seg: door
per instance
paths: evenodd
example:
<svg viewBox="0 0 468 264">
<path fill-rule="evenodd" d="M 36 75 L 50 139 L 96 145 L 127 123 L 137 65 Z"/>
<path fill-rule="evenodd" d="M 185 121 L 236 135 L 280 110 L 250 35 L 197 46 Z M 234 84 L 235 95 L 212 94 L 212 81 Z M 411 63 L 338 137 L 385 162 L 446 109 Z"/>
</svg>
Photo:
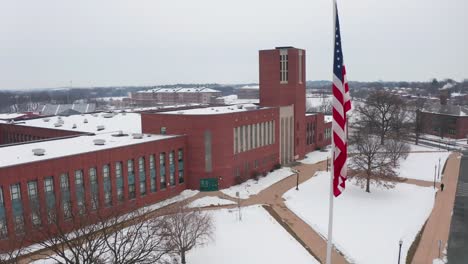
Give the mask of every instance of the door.
<svg viewBox="0 0 468 264">
<path fill-rule="evenodd" d="M 218 189 L 218 179 L 216 178 L 203 178 L 205 179 L 200 179 L 200 191 L 217 191 Z"/>
</svg>

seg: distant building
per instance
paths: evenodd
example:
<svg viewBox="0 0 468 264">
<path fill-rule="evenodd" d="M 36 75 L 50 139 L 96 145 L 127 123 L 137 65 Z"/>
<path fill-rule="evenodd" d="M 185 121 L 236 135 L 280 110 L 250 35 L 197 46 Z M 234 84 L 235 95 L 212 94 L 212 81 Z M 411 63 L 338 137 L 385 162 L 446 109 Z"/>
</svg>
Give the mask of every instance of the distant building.
<svg viewBox="0 0 468 264">
<path fill-rule="evenodd" d="M 135 92 L 131 93 L 131 100 L 134 105 L 143 106 L 153 106 L 157 105 L 178 104 L 198 103 L 199 104 L 212 104 L 216 103 L 216 98 L 221 96 L 221 92 L 217 90 L 212 89 L 203 87 L 197 87 L 195 88 L 156 88 L 149 90 Z"/>
<path fill-rule="evenodd" d="M 468 108 L 462 106 L 448 105 L 436 105 L 434 106 L 430 106 L 421 111 L 418 111 L 418 120 L 421 126 L 421 132 L 438 136 L 459 139 L 468 137 Z"/>
<path fill-rule="evenodd" d="M 235 90 L 235 92 L 238 96 L 238 99 L 258 99 L 259 97 L 259 86 L 257 85 L 248 85 L 239 88 Z"/>
</svg>

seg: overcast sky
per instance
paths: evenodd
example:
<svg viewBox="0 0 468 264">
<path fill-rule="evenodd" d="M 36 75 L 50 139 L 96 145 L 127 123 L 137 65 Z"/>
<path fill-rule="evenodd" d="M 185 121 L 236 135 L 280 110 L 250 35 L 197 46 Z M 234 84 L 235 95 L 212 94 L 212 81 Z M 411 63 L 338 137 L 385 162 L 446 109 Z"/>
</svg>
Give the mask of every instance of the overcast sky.
<svg viewBox="0 0 468 264">
<path fill-rule="evenodd" d="M 258 82 L 258 50 L 289 45 L 307 50 L 307 80 L 330 80 L 332 65 L 332 0 L 164 0 L 78 0 L 74 1 L 52 0 L 0 0 L 0 89 L 10 89 L 69 86 L 72 80 L 74 87 L 123 85 L 150 85 L 180 83 L 235 83 Z M 339 4 L 344 58 L 350 80 L 428 80 L 433 77 L 463 79 L 468 77 L 468 15 L 468 0 L 340 0 Z"/>
</svg>

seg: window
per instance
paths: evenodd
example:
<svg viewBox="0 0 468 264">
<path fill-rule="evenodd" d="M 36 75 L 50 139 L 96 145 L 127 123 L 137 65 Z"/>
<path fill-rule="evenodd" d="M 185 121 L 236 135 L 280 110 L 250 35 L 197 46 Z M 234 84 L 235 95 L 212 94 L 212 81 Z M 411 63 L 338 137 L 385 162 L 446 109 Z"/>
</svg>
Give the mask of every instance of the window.
<svg viewBox="0 0 468 264">
<path fill-rule="evenodd" d="M 14 224 L 15 232 L 18 233 L 23 233 L 24 229 L 24 220 L 22 215 L 15 215 L 14 218 Z"/>
<path fill-rule="evenodd" d="M 123 186 L 122 167 L 122 162 L 116 162 L 116 166 L 115 164 L 116 170 L 116 175 L 117 193 L 117 197 L 119 201 L 123 201 L 124 197 Z"/>
<path fill-rule="evenodd" d="M 166 134 L 166 127 L 161 127 L 160 131 L 162 135 L 163 133 L 163 135 Z"/>
<path fill-rule="evenodd" d="M 154 155 L 150 155 L 149 159 L 150 175 L 150 188 L 151 192 L 156 192 L 156 170 L 155 161 L 155 157 Z"/>
<path fill-rule="evenodd" d="M 234 154 L 237 154 L 238 152 L 238 129 L 236 128 L 232 129 L 234 130 Z"/>
<path fill-rule="evenodd" d="M 243 152 L 244 150 L 244 126 L 240 126 L 242 127 L 239 127 L 240 131 L 240 148 L 239 152 Z"/>
<path fill-rule="evenodd" d="M 97 175 L 96 168 L 90 168 L 89 171 L 89 176 L 90 182 L 93 186 L 93 184 L 97 184 Z"/>
<path fill-rule="evenodd" d="M 253 148 L 257 148 L 258 146 L 257 142 L 258 128 L 258 124 L 254 124 L 253 127 Z"/>
<path fill-rule="evenodd" d="M 117 162 L 116 165 L 116 178 L 121 178 L 122 176 L 122 164 L 121 162 Z"/>
<path fill-rule="evenodd" d="M 172 151 L 169 153 L 169 157 L 170 173 L 170 184 L 171 186 L 175 186 L 176 182 L 175 181 L 175 168 L 174 155 L 175 155 L 174 151 Z"/>
<path fill-rule="evenodd" d="M 35 226 L 40 226 L 41 224 L 41 220 L 38 212 L 36 211 L 35 211 L 31 212 L 32 225 L 33 224 Z"/>
<path fill-rule="evenodd" d="M 183 183 L 184 181 L 184 168 L 183 153 L 183 149 L 178 149 L 178 166 L 179 172 L 178 170 L 179 178 L 179 183 Z"/>
<path fill-rule="evenodd" d="M 63 204 L 63 209 L 64 219 L 71 219 L 72 215 L 71 206 L 71 201 L 64 201 Z"/>
<path fill-rule="evenodd" d="M 7 227 L 6 219 L 4 218 L 0 218 L 0 239 L 2 239 L 7 238 L 8 234 Z"/>
<path fill-rule="evenodd" d="M 140 157 L 138 161 L 139 177 L 140 185 L 140 195 L 146 195 L 146 180 L 145 165 L 145 161 L 144 157 Z"/>
<path fill-rule="evenodd" d="M 60 180 L 60 186 L 62 190 L 69 190 L 69 180 L 68 175 L 67 173 L 63 173 L 62 175 L 61 173 Z"/>
<path fill-rule="evenodd" d="M 284 49 L 280 50 L 280 83 L 285 84 L 289 83 L 288 82 L 288 54 L 287 49 Z"/>
<path fill-rule="evenodd" d="M 134 163 L 133 159 L 131 159 L 127 161 L 128 179 L 128 191 L 129 199 L 133 199 L 136 197 L 135 188 L 135 180 L 134 167 Z"/>
<path fill-rule="evenodd" d="M 106 164 L 106 165 L 103 166 L 103 176 L 104 196 L 104 200 L 105 206 L 111 206 L 112 204 L 112 188 L 110 176 L 110 166 Z"/>
<path fill-rule="evenodd" d="M 205 155 L 205 170 L 206 172 L 210 172 L 212 171 L 212 167 L 211 144 L 211 132 L 210 130 L 206 130 L 204 134 Z"/>
<path fill-rule="evenodd" d="M 303 76 L 302 62 L 303 58 L 303 54 L 302 50 L 299 50 L 298 59 L 298 63 L 299 79 L 298 81 L 301 85 L 302 83 L 302 78 L 303 80 L 302 74 Z"/>
<path fill-rule="evenodd" d="M 84 185 L 83 184 L 83 172 L 82 170 L 79 170 L 75 171 L 75 185 L 80 186 Z"/>
<path fill-rule="evenodd" d="M 13 184 L 15 185 L 11 185 L 10 188 L 11 196 L 11 200 L 19 200 L 21 198 L 20 189 L 20 184 Z"/>
<path fill-rule="evenodd" d="M 165 156 L 166 156 L 165 152 L 161 152 L 163 153 L 160 153 L 160 187 L 161 189 L 165 189 L 166 187 L 166 179 Z"/>
<path fill-rule="evenodd" d="M 44 179 L 45 192 L 48 193 L 52 193 L 53 191 L 53 180 L 50 176 L 49 178 Z"/>
<path fill-rule="evenodd" d="M 1 186 L 0 188 L 0 207 L 3 207 L 4 205 L 3 190 Z"/>
<path fill-rule="evenodd" d="M 32 181 L 28 182 L 28 195 L 30 199 L 37 199 L 37 181 Z"/>
</svg>

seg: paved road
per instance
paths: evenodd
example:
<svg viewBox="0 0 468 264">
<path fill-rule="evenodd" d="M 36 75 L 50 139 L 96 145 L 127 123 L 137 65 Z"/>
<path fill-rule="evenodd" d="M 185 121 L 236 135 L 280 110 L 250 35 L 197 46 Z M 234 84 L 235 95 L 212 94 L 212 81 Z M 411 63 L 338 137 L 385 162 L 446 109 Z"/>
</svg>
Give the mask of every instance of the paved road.
<svg viewBox="0 0 468 264">
<path fill-rule="evenodd" d="M 448 257 L 448 263 L 453 264 L 464 264 L 468 263 L 468 151 L 464 151 L 464 155 L 461 159 L 460 171 L 455 202 L 452 219 L 447 253 Z"/>
</svg>

